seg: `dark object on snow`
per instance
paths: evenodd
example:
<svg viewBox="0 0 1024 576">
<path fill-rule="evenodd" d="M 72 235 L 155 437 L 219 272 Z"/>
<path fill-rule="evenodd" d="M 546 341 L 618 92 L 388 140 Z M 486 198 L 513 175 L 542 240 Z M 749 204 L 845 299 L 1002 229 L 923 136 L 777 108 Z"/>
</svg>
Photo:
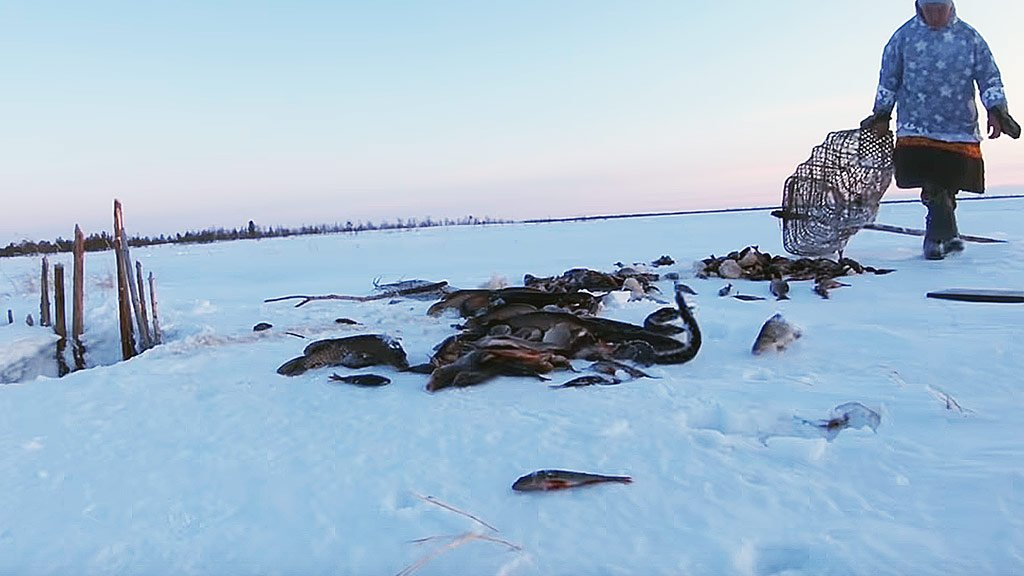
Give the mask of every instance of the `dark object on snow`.
<svg viewBox="0 0 1024 576">
<path fill-rule="evenodd" d="M 300 307 L 312 301 L 327 300 L 338 300 L 364 302 L 402 296 L 428 296 L 433 297 L 439 294 L 447 293 L 449 289 L 446 280 L 434 283 L 417 284 L 405 289 L 386 291 L 368 296 L 357 296 L 332 294 L 326 295 L 297 295 L 265 299 L 266 303 L 295 299 L 302 300 L 294 307 Z"/>
<path fill-rule="evenodd" d="M 623 372 L 631 378 L 654 378 L 645 372 L 622 362 L 611 360 L 601 360 L 595 362 L 588 367 L 589 370 L 610 376 L 616 379 L 619 372 Z"/>
<path fill-rule="evenodd" d="M 766 298 L 761 296 L 742 294 L 736 294 L 732 296 L 732 297 L 738 300 L 745 301 L 759 301 L 766 300 Z"/>
<path fill-rule="evenodd" d="M 1008 303 L 1024 303 L 1024 291 L 1014 290 L 988 289 L 947 289 L 927 293 L 927 297 L 931 298 L 960 301 L 975 302 Z"/>
<path fill-rule="evenodd" d="M 333 321 L 337 324 L 350 325 L 360 325 L 361 323 L 352 319 L 346 318 L 337 318 Z"/>
<path fill-rule="evenodd" d="M 926 229 L 923 244 L 923 254 L 926 259 L 933 260 L 943 259 L 946 254 L 963 251 L 964 247 L 963 241 L 960 237 L 955 215 L 957 190 L 940 188 L 925 184 L 921 194 L 921 199 L 928 211 L 926 217 Z"/>
<path fill-rule="evenodd" d="M 272 328 L 272 324 L 264 322 L 260 322 L 253 326 L 253 331 L 256 332 L 264 331 Z"/>
<path fill-rule="evenodd" d="M 601 374 L 593 374 L 578 377 L 559 385 L 550 386 L 554 389 L 565 388 L 584 387 L 594 385 L 615 385 L 622 382 L 615 377 L 610 378 Z"/>
<path fill-rule="evenodd" d="M 539 289 L 527 287 L 511 287 L 497 290 L 477 289 L 458 290 L 445 295 L 442 299 L 429 307 L 427 311 L 428 315 L 437 316 L 449 309 L 456 309 L 462 317 L 470 318 L 484 314 L 498 307 L 513 304 L 525 304 L 540 309 L 546 306 L 554 306 L 561 309 L 574 312 L 581 311 L 590 314 L 596 313 L 600 301 L 588 292 L 547 292 Z"/>
<path fill-rule="evenodd" d="M 782 300 L 789 299 L 788 293 L 790 292 L 790 287 L 787 281 L 780 277 L 778 277 L 771 280 L 770 285 L 770 290 L 777 300 Z"/>
<path fill-rule="evenodd" d="M 277 372 L 282 375 L 291 376 L 302 374 L 308 370 L 328 366 L 344 366 L 350 368 L 363 368 L 368 366 L 384 364 L 393 366 L 401 370 L 408 368 L 407 356 L 398 341 L 388 335 L 367 334 L 334 339 L 318 340 L 306 346 L 302 356 L 290 360 L 278 368 Z"/>
<path fill-rule="evenodd" d="M 863 227 L 865 229 L 881 231 L 917 236 L 925 236 L 926 230 L 883 224 L 874 223 Z M 959 234 L 961 239 L 968 242 L 983 243 L 1003 243 L 1008 242 L 1005 240 L 973 235 Z"/>
<path fill-rule="evenodd" d="M 752 354 L 759 355 L 768 352 L 781 352 L 802 335 L 801 331 L 785 320 L 780 313 L 776 313 L 764 323 L 758 334 L 752 347 Z"/>
<path fill-rule="evenodd" d="M 718 294 L 721 298 L 722 297 L 729 295 L 732 289 L 732 284 L 730 283 L 718 290 Z"/>
<path fill-rule="evenodd" d="M 612 476 L 562 470 L 540 470 L 521 477 L 513 484 L 512 489 L 516 491 L 542 491 L 559 490 L 600 483 L 613 482 L 627 484 L 632 483 L 632 478 L 628 476 Z"/>
<path fill-rule="evenodd" d="M 380 387 L 391 383 L 390 379 L 386 377 L 374 374 L 361 374 L 342 376 L 334 372 L 329 378 L 330 380 L 365 387 Z"/>
<path fill-rule="evenodd" d="M 676 282 L 675 286 L 680 290 L 685 293 L 691 295 L 697 295 L 697 293 L 690 287 L 684 283 Z M 664 276 L 668 279 L 672 280 L 674 278 L 669 278 L 668 273 Z"/>
<path fill-rule="evenodd" d="M 864 226 L 873 223 L 882 197 L 894 177 L 893 153 L 894 141 L 892 133 L 866 129 L 853 129 L 829 133 L 822 144 L 815 146 L 808 160 L 800 164 L 784 185 L 781 210 L 772 213 L 782 219 L 783 245 L 788 253 L 807 256 L 819 256 L 843 251 L 849 239 Z"/>
<path fill-rule="evenodd" d="M 666 255 L 664 255 L 656 260 L 652 261 L 651 265 L 655 267 L 664 266 L 669 266 L 674 264 L 676 262 L 672 258 Z"/>
</svg>

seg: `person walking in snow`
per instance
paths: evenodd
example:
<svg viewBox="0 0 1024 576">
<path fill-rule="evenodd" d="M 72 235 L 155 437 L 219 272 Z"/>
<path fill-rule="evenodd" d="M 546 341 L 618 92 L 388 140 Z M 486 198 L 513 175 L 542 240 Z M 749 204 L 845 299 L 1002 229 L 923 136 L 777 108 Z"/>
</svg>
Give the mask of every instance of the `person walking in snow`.
<svg viewBox="0 0 1024 576">
<path fill-rule="evenodd" d="M 962 191 L 984 193 L 984 166 L 981 152 L 977 110 L 975 104 L 975 84 L 987 113 L 988 136 L 995 139 L 1004 133 L 1015 139 L 1020 136 L 1021 127 L 1010 115 L 1000 73 L 987 43 L 975 29 L 957 17 L 952 0 L 915 0 L 916 16 L 901 26 L 892 36 L 883 51 L 879 83 L 872 114 L 861 123 L 861 127 L 879 133 L 887 133 L 893 108 L 898 108 L 895 152 L 893 156 L 897 187 L 902 188 L 922 188 L 921 200 L 928 210 L 923 252 L 926 259 L 942 259 L 948 253 L 962 251 L 964 246 L 958 232 L 955 215 L 957 192 Z"/>
</svg>

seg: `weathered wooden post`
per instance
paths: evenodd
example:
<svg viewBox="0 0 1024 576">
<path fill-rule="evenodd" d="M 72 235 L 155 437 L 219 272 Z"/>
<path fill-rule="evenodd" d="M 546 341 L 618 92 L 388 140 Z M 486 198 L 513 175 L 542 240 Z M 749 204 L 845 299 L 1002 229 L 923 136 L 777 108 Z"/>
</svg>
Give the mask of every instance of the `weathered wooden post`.
<svg viewBox="0 0 1024 576">
<path fill-rule="evenodd" d="M 154 341 L 155 344 L 162 344 L 162 335 L 159 321 L 157 300 L 156 296 L 155 279 L 153 274 L 151 271 L 148 278 L 150 291 L 150 301 L 152 308 L 153 331 Z"/>
<path fill-rule="evenodd" d="M 137 291 L 139 296 L 137 310 L 138 314 L 141 338 L 145 349 L 151 348 L 154 344 L 149 327 L 149 316 L 146 308 L 145 287 L 142 264 L 138 261 L 135 261 L 136 271 Z"/>
<path fill-rule="evenodd" d="M 56 346 L 56 357 L 58 368 L 58 375 L 62 377 L 70 372 L 64 356 L 67 338 L 65 299 L 64 282 L 64 268 L 62 264 L 54 265 L 55 315 L 54 331 L 60 337 Z"/>
<path fill-rule="evenodd" d="M 39 320 L 40 326 L 51 326 L 50 315 L 49 286 L 49 264 L 47 256 L 43 256 L 42 260 L 41 281 L 41 289 L 40 312 Z"/>
<path fill-rule="evenodd" d="M 130 309 L 127 265 L 125 261 L 123 248 L 125 240 L 123 236 L 122 210 L 120 201 L 115 199 L 114 204 L 114 248 L 117 266 L 118 282 L 118 297 L 119 321 L 121 340 L 122 356 L 125 361 L 135 356 L 135 349 L 132 328 L 131 309 Z"/>
<path fill-rule="evenodd" d="M 74 361 L 76 370 L 85 369 L 85 350 L 81 338 L 84 332 L 84 235 L 77 223 L 75 227 L 73 283 L 72 344 Z"/>
</svg>

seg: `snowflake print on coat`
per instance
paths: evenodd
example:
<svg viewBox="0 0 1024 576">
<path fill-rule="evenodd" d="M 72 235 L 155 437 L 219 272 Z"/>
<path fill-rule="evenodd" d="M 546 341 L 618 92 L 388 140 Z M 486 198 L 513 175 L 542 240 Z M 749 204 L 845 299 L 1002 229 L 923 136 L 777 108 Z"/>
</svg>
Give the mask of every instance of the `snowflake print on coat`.
<svg viewBox="0 0 1024 576">
<path fill-rule="evenodd" d="M 897 137 L 920 136 L 948 142 L 981 142 L 978 121 L 978 111 L 975 104 L 976 85 L 986 109 L 1006 102 L 1001 76 L 988 45 L 977 31 L 954 15 L 947 26 L 937 30 L 930 29 L 920 16 L 915 16 L 896 31 L 884 49 L 879 84 L 873 111 L 885 113 L 897 109 Z"/>
</svg>

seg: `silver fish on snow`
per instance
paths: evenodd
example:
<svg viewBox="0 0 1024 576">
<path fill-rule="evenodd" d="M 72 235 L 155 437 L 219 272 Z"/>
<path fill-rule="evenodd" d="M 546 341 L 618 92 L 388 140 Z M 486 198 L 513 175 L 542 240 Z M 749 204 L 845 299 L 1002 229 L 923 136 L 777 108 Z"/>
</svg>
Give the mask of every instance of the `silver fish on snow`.
<svg viewBox="0 0 1024 576">
<path fill-rule="evenodd" d="M 752 347 L 752 354 L 758 355 L 768 352 L 781 352 L 802 335 L 801 331 L 785 320 L 781 314 L 777 313 L 764 323 Z"/>
<path fill-rule="evenodd" d="M 512 489 L 516 491 L 542 491 L 559 490 L 600 483 L 610 482 L 628 484 L 632 482 L 632 478 L 628 476 L 612 476 L 564 470 L 550 469 L 552 470 L 539 470 L 521 477 L 513 484 Z"/>
</svg>

